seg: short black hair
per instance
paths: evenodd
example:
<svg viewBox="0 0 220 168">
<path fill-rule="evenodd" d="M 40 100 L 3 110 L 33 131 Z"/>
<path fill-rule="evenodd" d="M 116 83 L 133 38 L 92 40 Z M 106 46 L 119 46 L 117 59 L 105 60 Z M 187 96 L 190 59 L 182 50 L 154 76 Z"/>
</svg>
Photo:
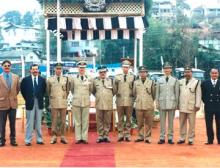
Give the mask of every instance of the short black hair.
<svg viewBox="0 0 220 168">
<path fill-rule="evenodd" d="M 5 60 L 2 62 L 2 66 L 7 63 L 11 65 L 11 62 L 9 60 Z"/>
<path fill-rule="evenodd" d="M 39 69 L 39 65 L 37 64 L 32 64 L 30 67 L 30 71 L 32 68 L 33 67 L 37 66 Z"/>
</svg>

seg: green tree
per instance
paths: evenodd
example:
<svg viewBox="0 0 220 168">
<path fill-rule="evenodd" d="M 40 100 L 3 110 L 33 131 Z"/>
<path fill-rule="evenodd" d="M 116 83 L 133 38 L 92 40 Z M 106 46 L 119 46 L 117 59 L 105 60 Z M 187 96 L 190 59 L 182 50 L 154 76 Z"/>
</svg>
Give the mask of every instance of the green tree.
<svg viewBox="0 0 220 168">
<path fill-rule="evenodd" d="M 17 11 L 13 10 L 15 11 L 10 11 L 6 12 L 3 16 L 5 22 L 7 22 L 12 23 L 16 25 L 20 25 L 21 23 L 21 15 L 19 11 Z"/>
<path fill-rule="evenodd" d="M 25 13 L 22 19 L 22 23 L 26 26 L 30 27 L 33 26 L 33 14 L 29 11 Z"/>
</svg>

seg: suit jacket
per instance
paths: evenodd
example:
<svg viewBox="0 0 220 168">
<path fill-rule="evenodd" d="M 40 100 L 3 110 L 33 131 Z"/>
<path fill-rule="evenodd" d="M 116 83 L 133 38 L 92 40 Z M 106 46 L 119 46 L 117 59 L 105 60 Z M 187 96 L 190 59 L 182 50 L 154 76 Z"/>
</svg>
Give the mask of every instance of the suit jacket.
<svg viewBox="0 0 220 168">
<path fill-rule="evenodd" d="M 212 84 L 212 83 L 210 79 L 205 81 L 204 81 L 201 86 L 202 88 L 202 99 L 205 105 L 205 111 L 220 111 L 220 82 L 219 78 L 218 80 L 215 87 Z"/>
<path fill-rule="evenodd" d="M 132 91 L 135 78 L 135 76 L 134 75 L 129 73 L 126 77 L 126 83 L 124 80 L 124 74 L 120 74 L 115 76 L 116 93 L 116 102 L 117 106 L 133 106 L 133 98 Z"/>
<path fill-rule="evenodd" d="M 164 76 L 157 81 L 156 92 L 156 100 L 159 106 L 159 109 L 162 110 L 173 110 L 177 109 L 178 102 L 179 98 L 179 83 L 177 79 L 171 76 L 169 78 L 168 82 L 166 82 L 166 77 Z"/>
<path fill-rule="evenodd" d="M 95 95 L 96 99 L 96 109 L 101 110 L 112 110 L 113 108 L 113 96 L 115 95 L 116 89 L 113 80 L 109 78 L 105 78 L 104 80 L 104 84 L 103 84 L 101 79 L 100 78 L 96 78 L 93 82 L 93 94 Z"/>
<path fill-rule="evenodd" d="M 136 106 L 134 107 L 138 110 L 154 110 L 154 106 L 155 90 L 155 86 L 154 81 L 151 80 L 147 78 L 144 83 L 139 79 L 134 82 L 133 92 L 134 98 L 135 96 L 135 100 Z"/>
<path fill-rule="evenodd" d="M 8 88 L 7 84 L 2 73 L 0 76 L 0 110 L 6 110 L 11 109 L 9 108 L 16 109 L 17 107 L 17 96 L 19 92 L 19 77 L 16 75 L 12 73 L 11 72 L 12 76 L 12 81 L 11 88 Z"/>
<path fill-rule="evenodd" d="M 90 95 L 92 91 L 92 79 L 87 76 L 84 76 L 83 82 L 79 76 L 78 76 L 74 78 L 73 79 L 71 83 L 71 91 L 73 95 L 73 106 L 82 107 L 89 107 L 90 105 Z"/>
<path fill-rule="evenodd" d="M 38 83 L 37 88 L 36 97 L 34 97 L 34 91 L 32 77 L 31 75 L 26 77 L 21 81 L 21 93 L 23 97 L 25 100 L 26 110 L 32 110 L 34 106 L 34 99 L 37 98 L 39 107 L 39 109 L 43 109 L 43 101 L 46 90 L 46 81 L 43 77 L 39 76 L 38 77 Z"/>
<path fill-rule="evenodd" d="M 186 86 L 186 80 L 185 78 L 179 81 L 180 85 L 180 91 L 179 104 L 179 108 L 180 112 L 191 113 L 196 112 L 194 111 L 195 107 L 196 107 L 200 108 L 201 104 L 201 86 L 200 81 L 194 78 L 190 79 L 189 83 Z"/>
<path fill-rule="evenodd" d="M 53 108 L 67 108 L 67 97 L 69 93 L 70 89 L 70 82 L 68 77 L 60 76 L 60 80 L 58 83 L 57 76 L 52 76 L 54 77 L 50 77 L 47 81 L 47 90 L 50 101 L 50 107 Z"/>
</svg>

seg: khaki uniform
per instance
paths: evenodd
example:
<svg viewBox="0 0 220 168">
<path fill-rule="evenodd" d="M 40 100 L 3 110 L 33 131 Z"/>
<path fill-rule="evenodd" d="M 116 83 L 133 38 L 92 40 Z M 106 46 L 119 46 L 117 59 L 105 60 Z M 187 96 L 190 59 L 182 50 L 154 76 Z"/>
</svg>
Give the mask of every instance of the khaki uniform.
<svg viewBox="0 0 220 168">
<path fill-rule="evenodd" d="M 72 108 L 75 126 L 75 138 L 77 141 L 82 140 L 88 141 L 88 136 L 89 120 L 89 116 L 90 100 L 90 96 L 92 89 L 92 79 L 90 79 L 87 75 L 83 76 L 83 80 L 80 78 L 82 77 L 78 75 L 75 79 L 74 77 L 71 83 L 71 91 L 73 95 L 73 104 L 72 102 L 73 108 Z"/>
<path fill-rule="evenodd" d="M 119 135 L 118 136 L 119 138 L 126 137 L 130 137 L 131 123 L 131 119 L 133 104 L 133 99 L 132 90 L 135 78 L 136 77 L 132 74 L 127 74 L 125 78 L 125 74 L 120 74 L 115 76 L 116 94 L 116 101 L 118 117 L 118 131 Z M 124 125 L 124 123 L 124 116 L 126 116 L 126 120 Z"/>
<path fill-rule="evenodd" d="M 98 134 L 100 139 L 107 138 L 109 133 L 111 120 L 112 116 L 113 106 L 113 95 L 115 94 L 116 90 L 113 79 L 107 78 L 106 78 L 103 80 L 98 77 L 99 78 L 94 79 L 93 84 L 93 94 L 95 95 L 96 99 L 96 116 L 97 128 Z"/>
<path fill-rule="evenodd" d="M 177 108 L 179 97 L 179 83 L 177 79 L 171 76 L 170 75 L 167 83 L 166 78 L 166 76 L 162 76 L 157 82 L 156 91 L 156 97 L 157 107 L 160 111 L 160 139 L 163 140 L 165 139 L 166 129 L 166 116 L 168 113 L 168 138 L 169 140 L 173 140 L 173 122 L 175 115 L 175 111 Z"/>
<path fill-rule="evenodd" d="M 197 79 L 193 78 L 191 78 L 186 86 L 186 79 L 183 79 L 179 81 L 180 85 L 180 89 L 179 106 L 180 114 L 179 118 L 180 122 L 180 140 L 182 140 L 182 141 L 186 139 L 187 129 L 187 119 L 189 122 L 188 138 L 190 142 L 193 142 L 195 135 L 195 122 L 196 112 L 194 111 L 195 107 L 200 108 L 201 104 L 201 87 L 200 83 Z"/>
<path fill-rule="evenodd" d="M 134 83 L 133 93 L 135 97 L 135 99 L 136 107 L 135 105 L 136 110 L 136 114 L 138 126 L 138 139 L 144 140 L 143 139 L 145 138 L 145 140 L 149 140 L 150 142 L 152 126 L 153 122 L 154 102 L 155 94 L 155 85 L 153 81 L 147 78 L 146 79 L 144 83 L 143 83 L 141 79 L 136 80 Z M 146 127 L 145 131 L 144 129 L 144 124 Z"/>
<path fill-rule="evenodd" d="M 61 137 L 64 137 L 65 133 L 66 117 L 67 102 L 67 98 L 70 88 L 70 84 L 69 79 L 68 77 L 60 76 L 59 82 L 57 76 L 52 76 L 54 77 L 50 77 L 47 81 L 47 90 L 50 101 L 50 105 L 52 113 L 52 133 L 54 137 L 57 135 L 57 128 L 58 118 L 60 115 L 61 129 L 60 127 L 61 133 Z"/>
</svg>

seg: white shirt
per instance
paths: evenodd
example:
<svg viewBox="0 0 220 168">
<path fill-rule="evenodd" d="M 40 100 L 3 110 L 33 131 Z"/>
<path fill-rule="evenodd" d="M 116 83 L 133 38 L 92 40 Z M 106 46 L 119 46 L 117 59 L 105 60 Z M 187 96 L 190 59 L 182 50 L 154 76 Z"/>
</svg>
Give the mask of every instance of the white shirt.
<svg viewBox="0 0 220 168">
<path fill-rule="evenodd" d="M 38 85 L 38 76 L 36 76 L 36 77 L 32 75 L 32 82 L 34 87 L 34 78 L 36 78 L 36 82 Z"/>
<path fill-rule="evenodd" d="M 212 85 L 216 85 L 217 83 L 217 79 L 215 80 L 211 79 Z"/>
</svg>

